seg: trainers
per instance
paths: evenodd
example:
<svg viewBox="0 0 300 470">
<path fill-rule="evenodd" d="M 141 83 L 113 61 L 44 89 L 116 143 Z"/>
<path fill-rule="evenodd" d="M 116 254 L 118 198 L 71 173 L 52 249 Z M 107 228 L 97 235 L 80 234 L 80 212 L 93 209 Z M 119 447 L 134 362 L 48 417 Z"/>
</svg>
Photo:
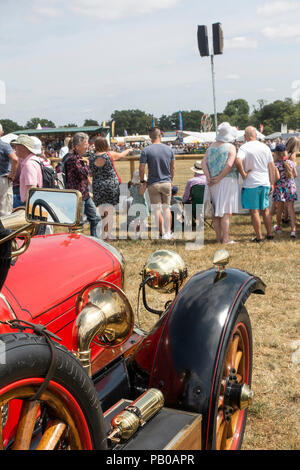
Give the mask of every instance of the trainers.
<svg viewBox="0 0 300 470">
<path fill-rule="evenodd" d="M 282 232 L 281 228 L 277 225 L 275 225 L 274 228 L 274 232 L 278 234 L 281 233 L 282 233 Z"/>
<path fill-rule="evenodd" d="M 171 240 L 173 237 L 172 233 L 164 233 L 166 234 L 162 235 L 162 239 L 165 240 Z"/>
<path fill-rule="evenodd" d="M 296 231 L 291 231 L 290 237 L 292 238 L 296 238 Z"/>
</svg>

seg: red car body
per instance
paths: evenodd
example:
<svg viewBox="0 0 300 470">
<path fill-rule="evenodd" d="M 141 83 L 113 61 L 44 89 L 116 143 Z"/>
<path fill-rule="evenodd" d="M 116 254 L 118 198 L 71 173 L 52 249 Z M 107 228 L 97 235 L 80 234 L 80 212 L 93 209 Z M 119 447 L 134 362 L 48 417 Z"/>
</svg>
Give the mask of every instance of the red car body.
<svg viewBox="0 0 300 470">
<path fill-rule="evenodd" d="M 29 248 L 17 261 L 11 268 L 1 292 L 0 305 L 0 320 L 4 321 L 13 317 L 24 320 L 45 325 L 49 330 L 61 338 L 61 343 L 70 350 L 72 350 L 72 328 L 76 314 L 75 309 L 76 299 L 80 291 L 88 284 L 101 279 L 112 283 L 121 288 L 123 280 L 122 266 L 112 251 L 112 247 L 100 240 L 80 234 L 62 234 L 38 236 L 32 238 Z M 99 346 L 93 345 L 92 360 L 104 349 Z M 5 326 L 1 325 L 1 333 L 12 331 Z M 45 241 L 48 247 L 45 251 Z M 28 274 L 28 267 L 32 268 Z M 79 256 L 74 256 L 75 252 Z M 33 265 L 37 269 L 32 269 Z"/>
</svg>

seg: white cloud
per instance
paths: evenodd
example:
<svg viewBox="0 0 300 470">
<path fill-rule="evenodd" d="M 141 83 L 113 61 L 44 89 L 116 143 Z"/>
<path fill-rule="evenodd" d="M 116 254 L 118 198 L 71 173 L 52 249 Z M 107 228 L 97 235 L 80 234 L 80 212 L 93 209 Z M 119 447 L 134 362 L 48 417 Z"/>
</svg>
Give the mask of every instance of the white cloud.
<svg viewBox="0 0 300 470">
<path fill-rule="evenodd" d="M 284 24 L 280 24 L 273 27 L 266 27 L 262 29 L 262 34 L 266 37 L 270 39 L 277 38 L 287 39 L 292 38 L 300 38 L 300 24 L 290 25 Z"/>
<path fill-rule="evenodd" d="M 57 4 L 56 0 L 35 0 L 32 5 L 32 12 L 36 17 L 40 17 L 53 18 L 58 17 L 61 13 L 61 8 L 59 4 Z"/>
<path fill-rule="evenodd" d="M 60 11 L 57 8 L 53 7 L 38 7 L 35 9 L 35 13 L 40 16 L 43 16 L 52 18 L 56 17 L 60 15 Z"/>
<path fill-rule="evenodd" d="M 72 1 L 69 7 L 71 11 L 80 14 L 93 17 L 100 19 L 113 20 L 121 18 L 143 14 L 148 14 L 158 10 L 172 8 L 178 5 L 183 0 L 110 0 L 110 3 L 105 0 L 72 0 Z"/>
<path fill-rule="evenodd" d="M 280 15 L 295 11 L 300 9 L 300 4 L 298 0 L 285 0 L 283 1 L 275 1 L 267 3 L 257 9 L 257 14 L 261 16 L 275 16 L 280 14 Z"/>
<path fill-rule="evenodd" d="M 226 76 L 226 79 L 231 80 L 239 80 L 240 78 L 240 76 L 236 74 L 230 74 Z"/>
<path fill-rule="evenodd" d="M 256 40 L 253 40 L 243 36 L 239 36 L 241 37 L 236 37 L 229 39 L 225 39 L 224 41 L 224 45 L 226 49 L 242 49 L 257 48 L 258 44 Z"/>
</svg>

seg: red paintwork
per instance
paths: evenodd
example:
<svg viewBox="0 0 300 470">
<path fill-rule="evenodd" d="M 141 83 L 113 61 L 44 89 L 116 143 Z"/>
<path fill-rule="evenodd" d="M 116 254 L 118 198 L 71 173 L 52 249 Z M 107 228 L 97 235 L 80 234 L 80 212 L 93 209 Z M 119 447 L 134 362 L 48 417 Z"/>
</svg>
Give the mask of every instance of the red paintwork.
<svg viewBox="0 0 300 470">
<path fill-rule="evenodd" d="M 1 292 L 6 298 L 13 310 L 17 318 L 45 325 L 60 337 L 63 345 L 72 351 L 72 340 L 71 336 L 75 312 L 76 297 L 80 290 L 89 283 L 103 278 L 121 288 L 121 269 L 118 260 L 105 248 L 90 237 L 77 234 L 57 234 L 32 238 L 29 248 L 24 254 L 20 256 L 15 265 L 11 267 Z M 11 319 L 9 311 L 0 297 L 0 320 Z M 4 328 L 0 324 L 0 333 L 7 332 Z M 97 347 L 94 351 L 94 355 L 103 348 Z"/>
</svg>

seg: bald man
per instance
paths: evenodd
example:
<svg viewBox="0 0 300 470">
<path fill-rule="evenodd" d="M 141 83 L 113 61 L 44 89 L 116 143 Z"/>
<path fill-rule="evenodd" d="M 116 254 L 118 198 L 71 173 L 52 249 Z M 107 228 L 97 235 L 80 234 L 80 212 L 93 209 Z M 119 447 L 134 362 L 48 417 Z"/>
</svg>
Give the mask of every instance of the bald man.
<svg viewBox="0 0 300 470">
<path fill-rule="evenodd" d="M 251 241 L 259 243 L 263 241 L 260 215 L 262 215 L 263 220 L 267 233 L 266 238 L 269 240 L 273 239 L 272 228 L 272 220 L 269 210 L 269 195 L 274 191 L 275 175 L 275 168 L 272 154 L 270 148 L 263 143 L 257 140 L 257 132 L 254 127 L 250 126 L 245 129 L 245 143 L 240 148 L 237 156 L 236 165 L 243 178 L 242 195 L 242 208 L 250 210 L 253 227 L 255 232 L 255 237 Z"/>
</svg>

